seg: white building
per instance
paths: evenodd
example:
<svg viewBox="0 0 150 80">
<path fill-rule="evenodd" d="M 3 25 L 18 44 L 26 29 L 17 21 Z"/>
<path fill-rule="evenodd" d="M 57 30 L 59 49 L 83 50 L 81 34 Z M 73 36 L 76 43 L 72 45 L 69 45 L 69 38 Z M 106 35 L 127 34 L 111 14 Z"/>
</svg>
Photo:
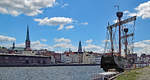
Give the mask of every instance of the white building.
<svg viewBox="0 0 150 80">
<path fill-rule="evenodd" d="M 61 61 L 64 63 L 69 63 L 67 64 L 72 63 L 79 63 L 80 59 L 80 55 L 73 52 L 65 52 L 65 53 L 61 55 Z"/>
<path fill-rule="evenodd" d="M 89 52 L 84 52 L 83 55 L 83 64 L 100 64 L 101 59 L 101 55 L 97 53 Z"/>
</svg>

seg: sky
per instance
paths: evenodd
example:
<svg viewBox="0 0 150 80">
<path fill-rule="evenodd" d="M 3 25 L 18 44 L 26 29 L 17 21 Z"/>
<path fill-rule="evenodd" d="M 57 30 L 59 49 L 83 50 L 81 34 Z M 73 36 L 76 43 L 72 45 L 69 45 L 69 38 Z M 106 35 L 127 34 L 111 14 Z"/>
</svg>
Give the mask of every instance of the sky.
<svg viewBox="0 0 150 80">
<path fill-rule="evenodd" d="M 148 0 L 0 0 L 0 45 L 3 46 L 10 47 L 12 46 L 12 42 L 15 42 L 17 47 L 24 47 L 24 41 L 25 43 L 27 24 L 29 27 L 30 32 L 31 48 L 34 49 L 47 49 L 52 51 L 61 52 L 67 51 L 70 49 L 69 48 L 74 51 L 77 51 L 79 41 L 81 41 L 84 50 L 98 52 L 103 52 L 104 48 L 104 43 L 106 40 L 107 23 L 114 24 L 117 18 L 116 13 L 118 10 L 115 6 L 115 5 L 119 5 L 119 12 L 120 11 L 124 12 L 124 15 L 122 19 L 124 19 L 136 15 L 137 19 L 135 23 L 135 33 L 134 42 L 135 52 L 139 54 L 143 53 L 150 54 L 150 27 L 149 29 L 150 21 L 150 1 Z M 129 26 L 133 25 L 133 23 L 132 22 Z"/>
</svg>

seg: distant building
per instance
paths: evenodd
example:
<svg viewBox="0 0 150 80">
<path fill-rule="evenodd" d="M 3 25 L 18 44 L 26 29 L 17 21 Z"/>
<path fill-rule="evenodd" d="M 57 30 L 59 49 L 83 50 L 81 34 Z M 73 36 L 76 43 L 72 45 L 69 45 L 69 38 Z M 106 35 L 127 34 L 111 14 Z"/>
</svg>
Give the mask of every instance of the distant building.
<svg viewBox="0 0 150 80">
<path fill-rule="evenodd" d="M 101 54 L 97 53 L 89 52 L 84 52 L 83 57 L 83 63 L 86 64 L 100 64 L 101 58 Z"/>
<path fill-rule="evenodd" d="M 78 52 L 77 51 L 79 62 L 79 63 L 83 63 L 83 54 L 81 41 L 79 41 Z"/>
<path fill-rule="evenodd" d="M 134 63 L 137 62 L 137 54 L 135 53 L 133 54 L 127 54 L 127 58 L 130 62 Z"/>
<path fill-rule="evenodd" d="M 55 60 L 55 63 L 61 63 L 61 54 L 59 53 L 54 53 L 52 54 Z"/>
<path fill-rule="evenodd" d="M 35 53 L 31 50 L 30 46 L 30 42 L 29 29 L 28 24 L 27 26 L 27 30 L 25 44 L 25 48 L 21 47 L 16 47 L 14 42 L 13 41 L 13 45 L 10 49 L 9 47 L 10 52 L 9 53 L 22 54 L 27 54 L 28 55 L 29 54 L 34 55 Z"/>
<path fill-rule="evenodd" d="M 0 54 L 7 53 L 8 53 L 8 49 L 4 47 L 0 47 Z"/>
<path fill-rule="evenodd" d="M 64 63 L 69 63 L 67 64 L 72 63 L 81 63 L 79 62 L 80 60 L 80 56 L 79 58 L 80 55 L 75 52 L 63 52 L 65 53 L 61 54 L 61 61 Z"/>
<path fill-rule="evenodd" d="M 142 54 L 141 54 L 140 58 L 140 62 L 143 63 L 150 63 L 150 55 Z"/>
<path fill-rule="evenodd" d="M 79 41 L 78 52 L 81 53 L 82 53 L 82 48 L 81 41 Z"/>
</svg>

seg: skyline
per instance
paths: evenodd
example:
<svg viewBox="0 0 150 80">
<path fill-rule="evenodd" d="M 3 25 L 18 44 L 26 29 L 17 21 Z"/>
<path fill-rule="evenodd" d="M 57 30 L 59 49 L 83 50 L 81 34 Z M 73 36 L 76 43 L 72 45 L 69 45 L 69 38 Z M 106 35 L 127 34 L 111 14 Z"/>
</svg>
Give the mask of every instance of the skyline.
<svg viewBox="0 0 150 80">
<path fill-rule="evenodd" d="M 78 42 L 81 41 L 83 46 L 83 49 L 91 51 L 102 52 L 104 47 L 104 42 L 106 38 L 106 29 L 108 21 L 112 24 L 114 23 L 114 22 L 117 18 L 115 13 L 117 12 L 117 8 L 114 7 L 114 5 L 119 5 L 120 7 L 120 11 L 124 11 L 124 15 L 123 19 L 130 17 L 134 15 L 137 15 L 138 17 L 135 23 L 136 30 L 135 31 L 135 47 L 138 52 L 141 53 L 141 52 L 146 53 L 150 53 L 150 41 L 149 30 L 148 25 L 150 25 L 149 21 L 150 15 L 150 1 L 148 0 L 137 1 L 135 0 L 132 1 L 128 0 L 124 1 L 120 0 L 115 0 L 111 1 L 109 0 L 101 1 L 97 0 L 93 1 L 87 0 L 68 1 L 62 0 L 44 0 L 46 1 L 38 0 L 35 1 L 31 0 L 24 0 L 20 1 L 16 0 L 1 0 L 0 3 L 0 22 L 1 26 L 0 33 L 0 37 L 1 45 L 10 46 L 8 47 L 12 46 L 12 42 L 9 41 L 16 41 L 16 46 L 23 47 L 24 47 L 24 45 L 26 34 L 26 28 L 28 24 L 30 31 L 31 48 L 35 49 L 39 49 L 46 48 L 49 50 L 60 52 L 68 51 L 70 47 L 72 51 L 77 51 L 78 46 Z M 1 42 L 5 40 L 9 42 Z"/>
</svg>

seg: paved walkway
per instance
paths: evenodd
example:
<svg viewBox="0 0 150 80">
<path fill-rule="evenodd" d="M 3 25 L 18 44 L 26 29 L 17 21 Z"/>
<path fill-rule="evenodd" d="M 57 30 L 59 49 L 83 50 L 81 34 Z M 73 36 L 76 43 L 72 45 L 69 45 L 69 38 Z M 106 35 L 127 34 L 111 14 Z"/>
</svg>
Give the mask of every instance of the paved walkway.
<svg viewBox="0 0 150 80">
<path fill-rule="evenodd" d="M 136 72 L 140 73 L 140 75 L 138 75 L 136 80 L 150 80 L 150 67 L 146 67 L 146 68 L 141 69 Z"/>
</svg>

